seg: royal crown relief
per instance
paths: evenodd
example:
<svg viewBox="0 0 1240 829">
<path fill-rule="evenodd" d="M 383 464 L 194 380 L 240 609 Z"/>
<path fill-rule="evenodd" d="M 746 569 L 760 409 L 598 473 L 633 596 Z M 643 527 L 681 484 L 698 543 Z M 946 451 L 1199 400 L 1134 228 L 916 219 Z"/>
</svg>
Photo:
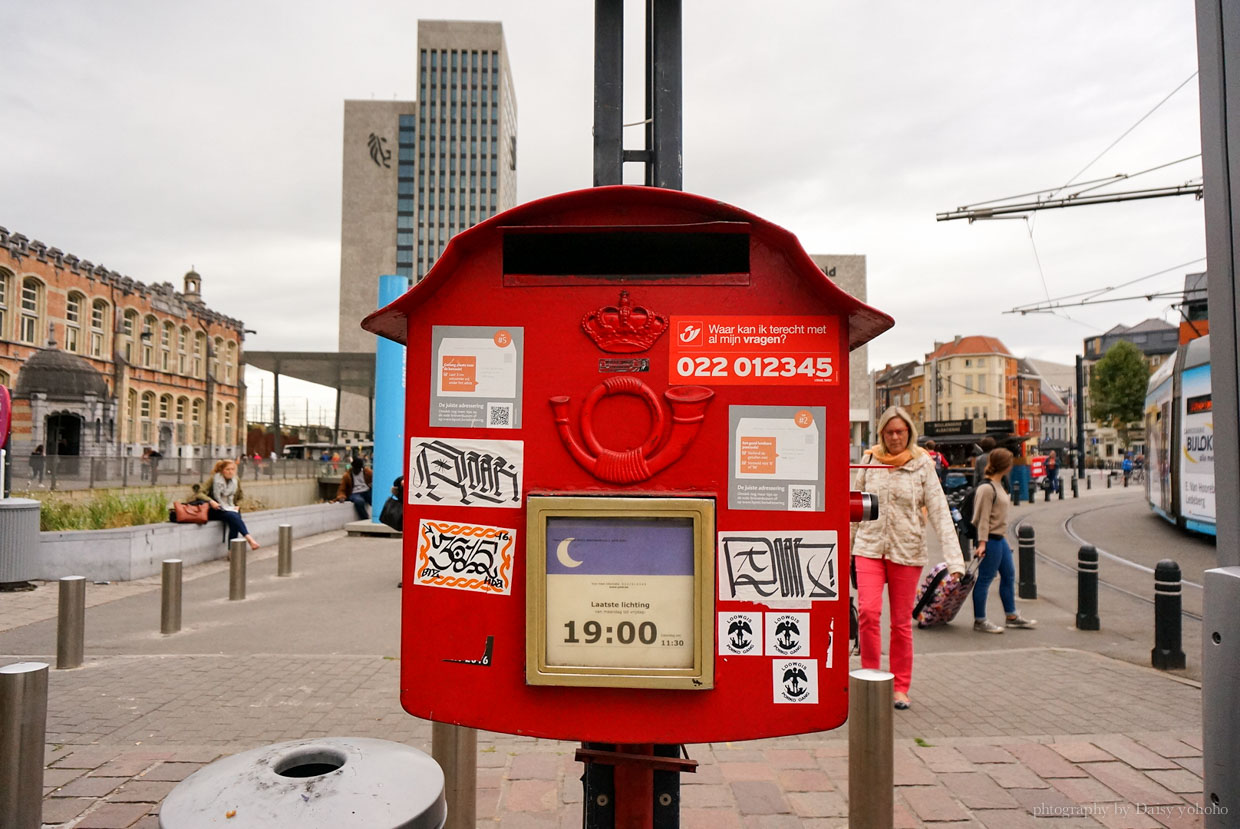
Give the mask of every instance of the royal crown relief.
<svg viewBox="0 0 1240 829">
<path fill-rule="evenodd" d="M 573 428 L 569 413 L 571 398 L 564 394 L 549 399 L 558 433 L 565 448 L 579 465 L 597 479 L 618 484 L 638 483 L 649 479 L 680 459 L 695 440 L 714 392 L 702 386 L 677 386 L 666 388 L 661 398 L 645 381 L 630 373 L 605 378 L 588 393 L 576 416 L 577 434 Z M 634 354 L 648 351 L 669 327 L 667 317 L 632 303 L 628 291 L 621 290 L 618 305 L 603 306 L 586 314 L 582 321 L 582 329 L 601 351 L 613 354 Z M 651 421 L 649 434 L 641 445 L 618 450 L 604 446 L 600 438 L 606 438 L 605 430 L 595 426 L 594 407 L 606 396 L 633 395 L 646 402 Z M 630 358 L 632 366 L 616 366 L 617 360 L 600 360 L 600 372 L 640 372 L 648 370 L 649 362 L 647 358 Z"/>
</svg>

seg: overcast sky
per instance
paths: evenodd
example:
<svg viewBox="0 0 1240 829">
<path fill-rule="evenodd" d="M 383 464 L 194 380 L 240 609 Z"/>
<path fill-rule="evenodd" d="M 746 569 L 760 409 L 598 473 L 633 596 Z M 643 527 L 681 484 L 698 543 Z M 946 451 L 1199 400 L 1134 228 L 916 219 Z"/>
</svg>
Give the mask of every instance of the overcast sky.
<svg viewBox="0 0 1240 829">
<path fill-rule="evenodd" d="M 1153 317 L 1178 319 L 1167 298 L 1070 309 L 1062 315 L 1004 315 L 1010 308 L 1171 270 L 1117 295 L 1179 290 L 1185 273 L 1203 270 L 1205 254 L 1202 203 L 1189 196 L 1040 212 L 1026 220 L 938 223 L 935 214 L 958 206 L 1065 184 L 1197 70 L 1193 5 L 1189 0 L 894 2 L 684 0 L 684 189 L 737 205 L 792 230 L 809 252 L 867 255 L 870 303 L 896 317 L 896 327 L 870 344 L 871 366 L 916 359 L 953 334 L 997 335 L 1017 355 L 1069 363 L 1091 333 Z M 503 23 L 519 105 L 519 201 L 591 185 L 593 3 L 588 0 L 284 2 L 80 2 L 0 0 L 7 37 L 0 51 L 0 225 L 148 283 L 180 280 L 191 265 L 202 273 L 206 302 L 258 331 L 245 342 L 249 349 L 331 350 L 337 338 L 343 100 L 415 98 L 417 19 L 497 19 Z M 1199 153 L 1198 89 L 1194 78 L 1081 176 L 1082 180 L 1136 172 Z M 1199 158 L 1135 179 L 1116 190 L 1180 184 L 1201 177 Z M 641 120 L 640 67 L 632 63 L 625 122 Z M 640 3 L 628 2 L 629 46 L 640 50 Z M 641 130 L 632 130 L 626 146 L 639 148 Z"/>
</svg>

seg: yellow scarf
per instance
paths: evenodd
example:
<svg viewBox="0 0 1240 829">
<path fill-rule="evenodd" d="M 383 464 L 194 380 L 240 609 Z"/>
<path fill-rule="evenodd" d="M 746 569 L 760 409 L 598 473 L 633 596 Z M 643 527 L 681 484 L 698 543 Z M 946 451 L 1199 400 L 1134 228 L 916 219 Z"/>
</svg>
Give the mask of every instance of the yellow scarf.
<svg viewBox="0 0 1240 829">
<path fill-rule="evenodd" d="M 900 467 L 911 460 L 914 456 L 911 448 L 907 448 L 901 452 L 893 455 L 886 452 L 881 444 L 877 444 L 870 448 L 870 453 L 879 463 L 895 467 Z"/>
</svg>

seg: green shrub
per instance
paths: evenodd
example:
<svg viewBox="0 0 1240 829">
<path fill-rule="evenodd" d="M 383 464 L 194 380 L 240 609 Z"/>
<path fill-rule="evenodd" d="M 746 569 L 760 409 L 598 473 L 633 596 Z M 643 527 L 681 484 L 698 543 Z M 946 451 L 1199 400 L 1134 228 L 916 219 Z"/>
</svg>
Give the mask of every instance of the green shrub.
<svg viewBox="0 0 1240 829">
<path fill-rule="evenodd" d="M 103 494 L 84 501 L 73 501 L 52 497 L 41 501 L 40 528 L 44 531 L 105 529 L 164 522 L 168 520 L 168 500 L 163 494 L 155 492 L 121 494 Z"/>
</svg>

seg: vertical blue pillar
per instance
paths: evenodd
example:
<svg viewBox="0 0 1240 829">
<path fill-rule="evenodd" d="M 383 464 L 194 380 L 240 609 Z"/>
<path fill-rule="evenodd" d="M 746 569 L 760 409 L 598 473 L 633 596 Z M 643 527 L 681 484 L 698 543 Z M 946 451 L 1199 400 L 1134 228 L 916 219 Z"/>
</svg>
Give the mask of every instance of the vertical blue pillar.
<svg viewBox="0 0 1240 829">
<path fill-rule="evenodd" d="M 403 473 L 404 461 L 405 361 L 405 347 L 385 338 L 377 338 L 375 364 L 373 484 L 371 521 L 378 524 L 382 507 L 390 493 L 393 481 Z M 407 277 L 395 275 L 379 276 L 378 307 L 384 307 L 404 294 L 409 286 Z"/>
</svg>

